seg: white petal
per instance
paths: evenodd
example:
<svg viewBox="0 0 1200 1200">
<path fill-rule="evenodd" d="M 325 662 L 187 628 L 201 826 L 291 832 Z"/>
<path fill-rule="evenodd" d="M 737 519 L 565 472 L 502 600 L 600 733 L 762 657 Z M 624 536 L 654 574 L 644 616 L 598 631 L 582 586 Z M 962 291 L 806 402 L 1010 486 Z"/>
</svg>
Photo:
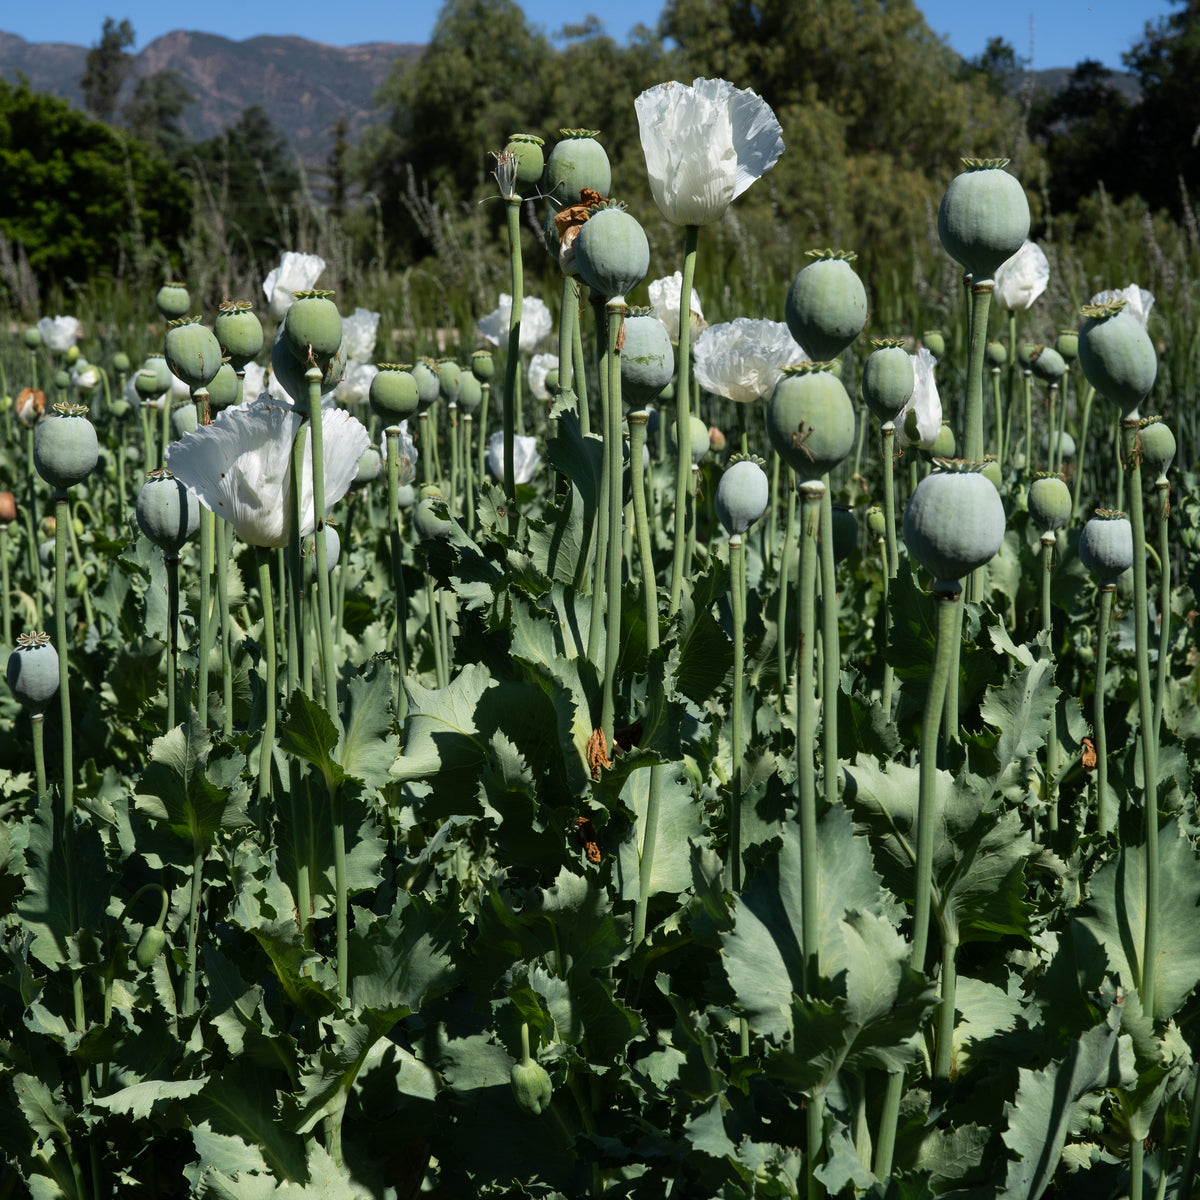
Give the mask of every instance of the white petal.
<svg viewBox="0 0 1200 1200">
<path fill-rule="evenodd" d="M 654 280 L 648 286 L 650 302 L 655 316 L 666 326 L 672 344 L 678 344 L 680 320 L 680 297 L 682 289 L 682 272 L 676 271 L 673 275 Z M 693 286 L 689 311 L 691 318 L 689 341 L 694 344 L 703 329 L 703 314 L 699 296 Z"/>
<path fill-rule="evenodd" d="M 322 424 L 325 506 L 326 512 L 344 496 L 351 486 L 357 473 L 358 462 L 371 442 L 366 429 L 353 415 L 332 407 L 322 409 Z M 313 500 L 311 451 L 305 455 L 301 486 L 301 538 L 311 535 L 315 526 Z"/>
<path fill-rule="evenodd" d="M 930 351 L 923 347 L 912 357 L 914 369 L 914 389 L 911 399 L 894 422 L 897 436 L 902 445 L 931 449 L 941 431 L 942 407 L 934 375 L 936 360 Z"/>
<path fill-rule="evenodd" d="M 381 314 L 358 306 L 352 315 L 343 318 L 343 337 L 347 359 L 362 364 L 370 362 L 373 357 Z"/>
<path fill-rule="evenodd" d="M 1047 287 L 1050 273 L 1048 261 L 1043 251 L 1034 243 L 1027 239 L 1016 253 L 1002 264 L 995 272 L 995 297 L 999 306 L 1007 310 L 1028 310 Z"/>
<path fill-rule="evenodd" d="M 551 399 L 550 393 L 546 386 L 546 378 L 550 371 L 559 368 L 559 358 L 553 354 L 535 354 L 530 363 L 528 375 L 530 391 L 533 396 L 543 401 Z"/>
<path fill-rule="evenodd" d="M 294 292 L 311 289 L 326 265 L 325 261 L 316 255 L 287 251 L 282 256 L 280 264 L 269 273 L 264 283 L 264 291 L 272 316 L 276 321 L 281 320 L 292 302 Z"/>
<path fill-rule="evenodd" d="M 752 402 L 770 394 L 781 375 L 783 367 L 805 361 L 808 357 L 792 337 L 786 323 L 737 317 L 733 322 L 710 326 L 702 332 L 694 347 L 693 365 L 696 379 L 706 391 L 742 403 Z"/>
</svg>

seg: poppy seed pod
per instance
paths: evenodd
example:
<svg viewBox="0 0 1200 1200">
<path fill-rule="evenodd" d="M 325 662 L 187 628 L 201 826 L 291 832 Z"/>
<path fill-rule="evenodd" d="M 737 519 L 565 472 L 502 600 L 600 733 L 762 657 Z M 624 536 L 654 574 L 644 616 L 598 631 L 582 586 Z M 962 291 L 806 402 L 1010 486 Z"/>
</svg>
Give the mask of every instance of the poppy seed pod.
<svg viewBox="0 0 1200 1200">
<path fill-rule="evenodd" d="M 1038 476 L 1030 486 L 1028 497 L 1028 507 L 1031 519 L 1043 534 L 1051 533 L 1064 527 L 1070 519 L 1073 505 L 1070 489 L 1060 475 L 1053 474 Z"/>
<path fill-rule="evenodd" d="M 207 387 L 220 368 L 222 360 L 220 346 L 214 334 L 200 323 L 200 318 L 196 316 L 171 322 L 166 336 L 165 357 L 171 372 L 193 391 Z"/>
<path fill-rule="evenodd" d="M 1028 202 L 1019 181 L 1003 169 L 1008 159 L 963 159 L 965 170 L 953 179 L 944 194 L 938 211 L 938 232 L 944 249 L 978 284 L 993 278 L 998 268 L 1017 253 L 1028 236 L 1030 221 Z"/>
<path fill-rule="evenodd" d="M 386 421 L 399 421 L 411 416 L 417 411 L 419 402 L 418 384 L 411 371 L 401 364 L 380 363 L 378 372 L 370 383 L 369 402 L 374 412 Z"/>
<path fill-rule="evenodd" d="M 515 177 L 518 182 L 528 185 L 538 183 L 542 179 L 545 163 L 543 148 L 544 143 L 543 139 L 535 135 L 524 133 L 511 134 L 503 153 L 514 155 L 515 162 Z"/>
<path fill-rule="evenodd" d="M 882 423 L 893 422 L 911 398 L 916 383 L 912 356 L 907 353 L 901 340 L 890 340 L 873 341 L 875 348 L 864 364 L 861 385 L 864 400 L 873 414 Z"/>
<path fill-rule="evenodd" d="M 184 283 L 173 281 L 168 281 L 163 284 L 158 291 L 155 298 L 155 304 L 160 314 L 168 321 L 186 316 L 190 306 L 190 296 Z"/>
<path fill-rule="evenodd" d="M 64 491 L 86 479 L 95 468 L 98 460 L 98 442 L 95 429 L 86 416 L 87 408 L 56 403 L 53 416 L 38 425 L 34 444 L 34 464 L 40 476 L 54 488 Z"/>
<path fill-rule="evenodd" d="M 807 363 L 785 368 L 767 406 L 767 429 L 772 444 L 785 463 L 793 469 L 801 482 L 816 481 L 842 461 L 854 446 L 855 422 L 853 406 L 843 385 L 831 372 L 827 363 Z"/>
<path fill-rule="evenodd" d="M 261 322 L 247 301 L 224 301 L 214 322 L 214 333 L 225 354 L 229 359 L 235 372 L 242 370 L 247 363 L 258 355 L 263 347 L 264 337 Z"/>
<path fill-rule="evenodd" d="M 643 279 L 649 267 L 649 245 L 644 231 L 638 221 L 622 208 L 613 205 L 596 210 L 581 229 L 575 243 L 575 261 L 580 277 L 597 293 L 614 301 L 622 300 L 627 292 Z"/>
<path fill-rule="evenodd" d="M 316 365 L 323 370 L 338 352 L 342 342 L 342 319 L 329 291 L 308 290 L 296 292 L 283 324 L 288 348 L 303 366 Z"/>
<path fill-rule="evenodd" d="M 1154 417 L 1141 422 L 1139 430 L 1139 443 L 1142 460 L 1148 468 L 1154 472 L 1156 483 L 1166 483 L 1166 473 L 1172 464 L 1176 451 L 1176 440 L 1172 431 L 1160 418 Z"/>
<path fill-rule="evenodd" d="M 857 257 L 849 252 L 830 250 L 812 250 L 807 253 L 813 260 L 796 275 L 788 292 L 785 304 L 785 318 L 792 336 L 817 361 L 833 362 L 856 339 L 865 325 L 867 314 L 866 294 L 861 280 L 849 264 Z"/>
<path fill-rule="evenodd" d="M 7 682 L 17 700 L 32 713 L 40 713 L 58 691 L 60 678 L 59 659 L 49 634 L 41 631 L 20 633 L 15 648 L 8 658 L 6 669 Z"/>
<path fill-rule="evenodd" d="M 195 533 L 199 524 L 199 505 L 196 495 L 168 471 L 154 471 L 140 491 L 136 503 L 136 516 L 139 527 L 146 536 L 168 555 L 177 555 L 180 549 Z"/>
<path fill-rule="evenodd" d="M 1132 566 L 1134 553 L 1132 527 L 1124 513 L 1113 510 L 1096 510 L 1095 516 L 1086 523 L 1080 534 L 1078 552 L 1080 560 L 1102 588 L 1115 587 L 1120 576 Z"/>
<path fill-rule="evenodd" d="M 1157 372 L 1157 359 L 1153 345 L 1143 326 L 1127 310 L 1123 299 L 1108 304 L 1085 306 L 1082 311 L 1086 319 L 1079 333 L 1078 345 L 1079 361 L 1087 379 L 1097 391 L 1119 405 L 1125 417 L 1135 417 L 1141 404 L 1153 386 Z"/>
<path fill-rule="evenodd" d="M 621 379 L 622 399 L 630 407 L 639 408 L 658 396 L 671 379 L 674 369 L 674 351 L 665 326 L 647 309 L 629 309 L 624 320 L 624 344 L 621 354 Z"/>
<path fill-rule="evenodd" d="M 715 504 L 717 514 L 728 534 L 743 534 L 762 517 L 769 502 L 769 481 L 760 463 L 752 459 L 733 460 L 722 476 L 716 489 Z"/>
<path fill-rule="evenodd" d="M 611 187 L 611 167 L 606 151 L 596 139 L 598 131 L 579 129 L 561 129 L 560 134 L 563 139 L 552 148 L 546 162 L 545 177 L 546 188 L 551 196 L 561 207 L 580 203 L 582 189 L 587 188 L 603 196 L 607 196 Z"/>
</svg>

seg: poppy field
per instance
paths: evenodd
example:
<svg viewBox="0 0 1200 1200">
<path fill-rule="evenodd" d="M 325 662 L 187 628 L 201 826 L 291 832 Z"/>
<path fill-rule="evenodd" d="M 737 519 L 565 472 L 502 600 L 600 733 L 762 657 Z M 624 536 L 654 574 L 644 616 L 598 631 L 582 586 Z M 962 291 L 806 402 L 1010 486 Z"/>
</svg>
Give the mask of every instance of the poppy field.
<svg viewBox="0 0 1200 1200">
<path fill-rule="evenodd" d="M 1000 159 L 963 159 L 934 219 L 956 292 L 944 329 L 882 324 L 851 244 L 802 255 L 766 313 L 697 291 L 698 265 L 742 195 L 792 149 L 768 104 L 722 79 L 653 86 L 636 100 L 649 193 L 676 236 L 668 252 L 626 205 L 595 130 L 516 135 L 492 157 L 509 275 L 464 337 L 404 328 L 321 286 L 322 258 L 289 251 L 254 294 L 207 307 L 180 279 L 143 298 L 137 333 L 59 313 L 0 333 L 0 559 L 6 684 L 0 694 L 0 1197 L 592 1197 L 1187 1198 L 1199 1192 L 1200 838 L 1200 664 L 1192 634 L 1200 556 L 1197 423 L 1184 387 L 1196 348 L 1147 290 L 1118 278 L 1051 312 L 1049 258 L 1030 236 L 1029 186 Z M 531 211 L 554 269 L 553 289 L 522 257 Z"/>
</svg>

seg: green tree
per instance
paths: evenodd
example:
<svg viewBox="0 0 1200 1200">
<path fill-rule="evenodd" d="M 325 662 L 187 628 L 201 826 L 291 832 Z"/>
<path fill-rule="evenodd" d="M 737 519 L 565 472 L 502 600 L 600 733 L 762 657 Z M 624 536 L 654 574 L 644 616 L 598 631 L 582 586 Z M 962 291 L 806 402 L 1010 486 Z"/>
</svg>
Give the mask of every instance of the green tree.
<svg viewBox="0 0 1200 1200">
<path fill-rule="evenodd" d="M 1012 45 L 1001 37 L 991 37 L 981 54 L 967 60 L 966 71 L 981 74 L 985 79 L 988 89 L 995 97 L 1014 96 L 1020 87 L 1026 71 L 1026 60 L 1019 59 Z"/>
<path fill-rule="evenodd" d="M 111 127 L 90 119 L 58 97 L 0 81 L 0 228 L 9 241 L 22 246 L 41 283 L 86 279 L 96 275 L 127 277 L 141 269 L 159 276 L 166 267 L 167 248 L 175 245 L 188 224 L 191 197 L 185 182 L 147 149 Z"/>
<path fill-rule="evenodd" d="M 120 91 L 132 68 L 133 59 L 126 49 L 136 41 L 133 28 L 127 19 L 123 19 L 118 26 L 111 17 L 105 17 L 99 43 L 91 48 L 86 57 L 84 74 L 79 81 L 86 108 L 101 120 L 110 122 L 115 112 Z"/>
<path fill-rule="evenodd" d="M 330 215 L 340 221 L 345 215 L 348 189 L 348 167 L 350 152 L 350 145 L 347 138 L 348 124 L 344 117 L 340 117 L 335 124 L 333 131 L 334 143 L 326 159 L 322 173 L 328 181 L 327 205 Z"/>
<path fill-rule="evenodd" d="M 164 70 L 139 78 L 132 99 L 125 105 L 122 111 L 126 126 L 132 136 L 151 147 L 165 158 L 175 159 L 188 139 L 179 121 L 188 106 L 195 100 L 176 70 Z"/>
</svg>

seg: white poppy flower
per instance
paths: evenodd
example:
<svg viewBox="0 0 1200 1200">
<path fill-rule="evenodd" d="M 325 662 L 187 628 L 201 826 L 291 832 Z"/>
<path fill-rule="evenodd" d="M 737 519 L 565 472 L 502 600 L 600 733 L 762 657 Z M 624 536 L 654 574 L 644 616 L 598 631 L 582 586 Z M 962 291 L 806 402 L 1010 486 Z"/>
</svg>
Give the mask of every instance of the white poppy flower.
<svg viewBox="0 0 1200 1200">
<path fill-rule="evenodd" d="M 682 272 L 676 271 L 673 275 L 656 279 L 648 285 L 650 303 L 658 320 L 666 327 L 672 343 L 678 345 L 680 320 L 680 297 L 682 289 Z M 691 294 L 690 317 L 690 342 L 694 344 L 705 325 L 699 296 L 694 287 Z"/>
<path fill-rule="evenodd" d="M 253 361 L 245 364 L 242 390 L 243 404 L 247 404 L 256 400 L 267 394 L 266 379 L 266 368 Z"/>
<path fill-rule="evenodd" d="M 172 372 L 171 377 L 170 395 L 172 403 L 181 402 L 191 399 L 191 390 L 188 384 L 173 373 Z"/>
<path fill-rule="evenodd" d="M 518 349 L 524 352 L 531 351 L 550 333 L 553 323 L 549 309 L 542 301 L 534 297 L 524 297 Z M 507 345 L 512 309 L 512 299 L 510 295 L 501 292 L 497 309 L 477 322 L 477 330 L 486 341 L 495 346 Z"/>
<path fill-rule="evenodd" d="M 1021 248 L 995 271 L 994 282 L 994 296 L 999 306 L 1007 310 L 1028 310 L 1047 287 L 1050 273 L 1048 259 L 1037 244 L 1026 239 Z"/>
<path fill-rule="evenodd" d="M 910 399 L 895 421 L 897 436 L 902 446 L 913 446 L 927 450 L 932 448 L 942 428 L 942 407 L 934 375 L 937 360 L 929 350 L 923 347 L 912 356 L 914 371 L 914 389 Z"/>
<path fill-rule="evenodd" d="M 1137 319 L 1144 329 L 1147 325 L 1149 313 L 1155 302 L 1155 298 L 1152 293 L 1132 283 L 1127 288 L 1102 291 L 1091 298 L 1091 304 L 1101 306 L 1123 299 L 1126 303 L 1126 311 Z"/>
<path fill-rule="evenodd" d="M 536 437 L 515 435 L 513 453 L 515 482 L 519 484 L 528 483 L 542 458 L 536 448 Z M 487 466 L 498 481 L 504 482 L 504 431 L 497 431 L 489 437 L 487 453 Z"/>
<path fill-rule="evenodd" d="M 276 322 L 281 320 L 293 302 L 294 292 L 312 289 L 326 265 L 325 261 L 316 255 L 288 251 L 283 254 L 280 264 L 269 273 L 263 285 L 263 289 L 268 302 L 270 314 Z"/>
<path fill-rule="evenodd" d="M 530 363 L 528 374 L 530 392 L 536 398 L 543 401 L 551 400 L 551 396 L 546 384 L 548 373 L 559 368 L 559 358 L 553 354 L 535 354 Z"/>
<path fill-rule="evenodd" d="M 749 403 L 771 394 L 785 366 L 805 361 L 809 357 L 792 337 L 786 323 L 737 317 L 733 322 L 715 324 L 702 332 L 694 347 L 693 366 L 695 377 L 702 388 L 711 393 L 741 403 Z"/>
<path fill-rule="evenodd" d="M 647 89 L 634 101 L 653 199 L 666 220 L 679 225 L 707 225 L 719 220 L 731 202 L 775 164 L 784 148 L 779 123 L 769 105 L 751 90 L 739 89 L 726 80 L 696 78 L 691 86 L 672 81 Z"/>
<path fill-rule="evenodd" d="M 70 374 L 71 382 L 76 389 L 86 393 L 96 388 L 100 382 L 100 375 L 97 367 L 79 358 Z"/>
<path fill-rule="evenodd" d="M 372 364 L 361 362 L 348 362 L 345 374 L 332 393 L 334 399 L 344 404 L 350 405 L 362 403 L 367 399 L 372 380 L 378 372 L 378 368 Z"/>
<path fill-rule="evenodd" d="M 360 364 L 372 361 L 376 343 L 380 314 L 357 306 L 353 314 L 342 319 L 343 339 L 346 358 Z"/>
<path fill-rule="evenodd" d="M 292 510 L 290 463 L 293 441 L 303 422 L 301 415 L 292 408 L 258 400 L 248 405 L 232 406 L 219 413 L 213 423 L 181 438 L 167 449 L 167 466 L 207 508 L 228 520 L 240 538 L 251 545 L 279 547 L 288 543 Z M 356 475 L 358 463 L 370 443 L 366 428 L 355 418 L 342 410 L 322 409 L 325 502 L 327 510 L 347 493 Z M 302 538 L 310 535 L 314 529 L 311 465 L 306 454 L 302 483 Z"/>
<path fill-rule="evenodd" d="M 392 426 L 388 429 L 398 428 L 400 432 L 397 441 L 398 479 L 398 487 L 402 488 L 411 485 L 416 477 L 416 465 L 419 460 L 419 454 L 414 440 L 409 433 L 407 418 L 398 426 Z"/>
<path fill-rule="evenodd" d="M 79 320 L 72 316 L 55 316 L 54 318 L 44 317 L 38 321 L 37 327 L 42 336 L 43 344 L 52 351 L 62 353 L 70 349 L 82 335 L 82 329 Z"/>
</svg>

